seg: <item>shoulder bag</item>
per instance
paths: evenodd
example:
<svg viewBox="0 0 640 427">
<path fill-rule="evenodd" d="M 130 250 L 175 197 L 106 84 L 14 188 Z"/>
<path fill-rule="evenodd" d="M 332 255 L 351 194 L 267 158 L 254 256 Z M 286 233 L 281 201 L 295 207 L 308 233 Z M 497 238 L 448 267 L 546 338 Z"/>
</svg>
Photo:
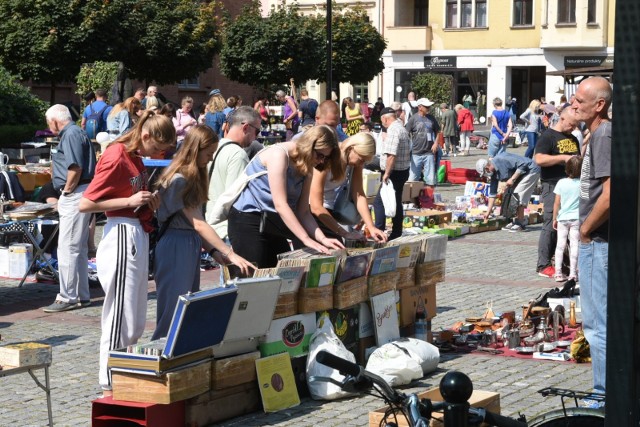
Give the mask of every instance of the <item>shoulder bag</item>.
<svg viewBox="0 0 640 427">
<path fill-rule="evenodd" d="M 356 207 L 351 198 L 351 184 L 353 171 L 353 167 L 347 167 L 347 175 L 345 184 L 340 187 L 339 193 L 336 198 L 332 215 L 336 220 L 338 222 L 345 225 L 355 225 L 359 223 L 361 219 Z"/>
</svg>

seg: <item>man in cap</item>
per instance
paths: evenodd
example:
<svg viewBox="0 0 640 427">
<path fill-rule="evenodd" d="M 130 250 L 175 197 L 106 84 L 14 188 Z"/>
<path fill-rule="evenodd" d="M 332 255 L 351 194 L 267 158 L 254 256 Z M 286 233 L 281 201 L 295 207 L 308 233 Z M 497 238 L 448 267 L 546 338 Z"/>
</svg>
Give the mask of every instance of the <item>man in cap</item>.
<svg viewBox="0 0 640 427">
<path fill-rule="evenodd" d="M 410 142 L 408 133 L 397 118 L 396 112 L 393 108 L 387 107 L 381 111 L 381 118 L 382 126 L 387 128 L 387 134 L 382 143 L 380 159 L 380 166 L 383 173 L 382 180 L 385 184 L 390 181 L 393 185 L 396 198 L 396 214 L 392 220 L 392 231 L 389 237 L 390 240 L 400 237 L 402 233 L 403 212 L 402 201 L 402 195 L 404 184 L 408 179 L 409 175 L 410 161 Z M 381 230 L 385 230 L 385 220 L 386 222 L 385 210 L 380 193 L 379 191 L 374 201 L 375 227 Z"/>
<path fill-rule="evenodd" d="M 518 198 L 518 206 L 516 212 L 516 219 L 510 224 L 502 229 L 506 231 L 516 232 L 525 231 L 524 216 L 524 209 L 528 204 L 532 193 L 537 185 L 540 175 L 540 167 L 535 164 L 532 159 L 509 153 L 503 152 L 490 159 L 479 159 L 476 163 L 476 169 L 480 176 L 490 177 L 489 199 L 487 211 L 484 217 L 487 220 L 493 209 L 498 191 L 498 182 L 506 182 L 507 187 L 515 187 L 513 191 L 513 196 Z"/>
<path fill-rule="evenodd" d="M 415 114 L 410 117 L 405 127 L 411 139 L 412 147 L 410 170 L 411 171 L 409 179 L 413 181 L 423 180 L 428 187 L 435 187 L 437 180 L 436 174 L 437 170 L 436 158 L 438 153 L 439 146 L 436 142 L 436 137 L 439 131 L 439 125 L 437 120 L 430 113 L 430 107 L 435 103 L 426 98 L 421 98 L 417 101 L 418 107 L 418 114 Z"/>
</svg>

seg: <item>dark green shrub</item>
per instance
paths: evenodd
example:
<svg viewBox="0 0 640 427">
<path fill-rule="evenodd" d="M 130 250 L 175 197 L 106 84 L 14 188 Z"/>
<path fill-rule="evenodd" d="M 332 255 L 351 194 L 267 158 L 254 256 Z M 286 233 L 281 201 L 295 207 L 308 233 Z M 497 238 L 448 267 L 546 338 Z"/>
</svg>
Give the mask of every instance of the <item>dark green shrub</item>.
<svg viewBox="0 0 640 427">
<path fill-rule="evenodd" d="M 17 78 L 11 75 L 7 70 L 0 66 L 0 125 L 31 125 L 36 124 L 41 127 L 44 121 L 44 117 L 48 104 L 38 98 L 29 91 L 29 89 L 20 84 Z M 4 137 L 0 134 L 0 139 Z"/>
</svg>

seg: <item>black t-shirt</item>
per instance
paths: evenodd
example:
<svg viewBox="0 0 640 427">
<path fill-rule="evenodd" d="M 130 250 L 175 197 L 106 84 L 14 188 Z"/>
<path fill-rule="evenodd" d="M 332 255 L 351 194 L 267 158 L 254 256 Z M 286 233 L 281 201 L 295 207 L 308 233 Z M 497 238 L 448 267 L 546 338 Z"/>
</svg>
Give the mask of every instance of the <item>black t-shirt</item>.
<svg viewBox="0 0 640 427">
<path fill-rule="evenodd" d="M 553 129 L 549 128 L 544 132 L 536 143 L 535 154 L 544 154 L 553 155 L 568 154 L 575 155 L 579 154 L 579 144 L 575 136 L 564 134 Z M 559 180 L 566 177 L 565 168 L 565 164 L 560 164 L 546 167 L 541 167 L 541 181 L 546 182 L 555 183 Z"/>
</svg>

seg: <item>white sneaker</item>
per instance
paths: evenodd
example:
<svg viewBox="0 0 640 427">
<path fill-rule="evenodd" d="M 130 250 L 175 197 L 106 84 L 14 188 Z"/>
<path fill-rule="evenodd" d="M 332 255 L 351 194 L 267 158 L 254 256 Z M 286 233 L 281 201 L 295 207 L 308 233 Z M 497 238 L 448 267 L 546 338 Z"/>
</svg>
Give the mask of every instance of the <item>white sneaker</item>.
<svg viewBox="0 0 640 427">
<path fill-rule="evenodd" d="M 512 228 L 515 224 L 512 222 L 503 227 L 502 228 L 503 231 L 511 231 Z"/>
</svg>

